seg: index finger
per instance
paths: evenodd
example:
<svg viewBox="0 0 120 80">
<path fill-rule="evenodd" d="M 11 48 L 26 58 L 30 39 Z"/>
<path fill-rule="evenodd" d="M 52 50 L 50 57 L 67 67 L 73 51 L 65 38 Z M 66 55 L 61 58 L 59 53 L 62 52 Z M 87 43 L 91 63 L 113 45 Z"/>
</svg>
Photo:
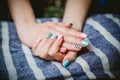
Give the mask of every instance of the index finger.
<svg viewBox="0 0 120 80">
<path fill-rule="evenodd" d="M 49 24 L 57 30 L 68 35 L 69 35 L 83 39 L 86 38 L 87 35 L 84 33 L 78 31 L 74 29 L 65 27 L 61 27 L 61 26 L 62 25 L 58 24 L 52 23 L 54 24 Z M 57 26 L 57 27 L 56 28 L 56 26 Z"/>
</svg>

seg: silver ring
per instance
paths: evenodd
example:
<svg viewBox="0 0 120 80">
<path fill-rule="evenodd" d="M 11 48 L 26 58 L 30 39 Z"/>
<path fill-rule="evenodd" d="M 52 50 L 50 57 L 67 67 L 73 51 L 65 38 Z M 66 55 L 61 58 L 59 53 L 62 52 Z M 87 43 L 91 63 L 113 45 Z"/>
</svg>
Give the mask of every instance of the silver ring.
<svg viewBox="0 0 120 80">
<path fill-rule="evenodd" d="M 79 44 L 77 44 L 76 43 L 75 48 L 81 49 L 83 47 Z"/>
<path fill-rule="evenodd" d="M 49 38 L 53 39 L 57 38 L 57 35 L 55 34 L 51 34 L 53 35 Z"/>
<path fill-rule="evenodd" d="M 49 38 L 53 39 L 57 38 L 57 35 L 50 32 L 49 31 L 46 35 L 46 38 L 49 39 Z"/>
<path fill-rule="evenodd" d="M 51 31 L 50 33 L 49 31 L 46 35 L 46 37 L 47 39 L 51 37 L 52 35 Z"/>
</svg>

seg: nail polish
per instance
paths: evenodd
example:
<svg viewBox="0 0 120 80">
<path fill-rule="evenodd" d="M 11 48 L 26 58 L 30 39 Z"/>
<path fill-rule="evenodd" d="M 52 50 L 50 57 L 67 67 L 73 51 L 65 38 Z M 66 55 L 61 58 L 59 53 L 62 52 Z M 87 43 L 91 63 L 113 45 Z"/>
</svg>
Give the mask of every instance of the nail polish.
<svg viewBox="0 0 120 80">
<path fill-rule="evenodd" d="M 85 47 L 89 45 L 89 44 L 86 40 L 82 40 L 81 43 L 83 47 Z"/>
<path fill-rule="evenodd" d="M 64 53 L 68 50 L 67 49 L 62 47 L 60 50 L 60 52 Z"/>
<path fill-rule="evenodd" d="M 63 64 L 64 67 L 67 67 L 70 63 L 69 59 L 68 61 L 67 59 Z"/>
<path fill-rule="evenodd" d="M 64 35 L 59 35 L 57 39 L 60 40 L 63 36 Z"/>
<path fill-rule="evenodd" d="M 40 39 L 36 40 L 36 43 L 39 43 L 42 39 L 43 38 L 38 38 Z"/>
<path fill-rule="evenodd" d="M 82 33 L 81 32 L 80 37 L 86 38 L 88 36 L 84 33 Z"/>
</svg>

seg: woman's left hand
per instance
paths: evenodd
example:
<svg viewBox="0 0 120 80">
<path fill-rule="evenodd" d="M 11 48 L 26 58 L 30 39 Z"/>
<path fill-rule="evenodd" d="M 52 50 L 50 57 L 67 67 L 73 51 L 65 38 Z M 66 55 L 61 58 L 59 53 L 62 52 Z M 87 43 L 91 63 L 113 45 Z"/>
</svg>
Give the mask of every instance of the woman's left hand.
<svg viewBox="0 0 120 80">
<path fill-rule="evenodd" d="M 69 50 L 64 57 L 62 61 L 63 66 L 66 67 L 72 62 L 75 61 L 76 57 L 77 57 L 78 51 L 73 51 Z M 71 28 L 73 26 L 71 25 L 67 25 L 64 23 L 59 23 L 60 25 L 64 27 Z M 84 46 L 81 45 L 81 47 L 78 48 L 86 47 L 88 45 Z M 87 44 L 89 43 L 87 42 L 86 42 Z M 80 48 L 79 52 L 81 50 Z M 80 45 L 79 45 L 79 46 L 80 46 Z"/>
</svg>

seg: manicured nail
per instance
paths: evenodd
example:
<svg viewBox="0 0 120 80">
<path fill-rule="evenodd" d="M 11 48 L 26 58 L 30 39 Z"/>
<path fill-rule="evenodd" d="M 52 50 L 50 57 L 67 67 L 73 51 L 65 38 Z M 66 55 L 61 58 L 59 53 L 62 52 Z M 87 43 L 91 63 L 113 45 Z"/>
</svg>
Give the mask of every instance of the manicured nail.
<svg viewBox="0 0 120 80">
<path fill-rule="evenodd" d="M 62 39 L 63 35 L 59 35 L 57 39 L 59 40 Z"/>
<path fill-rule="evenodd" d="M 85 47 L 89 45 L 88 41 L 84 40 L 82 40 L 81 43 L 83 47 Z"/>
<path fill-rule="evenodd" d="M 60 52 L 64 53 L 68 50 L 67 49 L 62 47 L 61 49 L 60 47 Z"/>
<path fill-rule="evenodd" d="M 80 37 L 86 38 L 88 36 L 84 33 L 82 33 L 81 32 Z"/>
<path fill-rule="evenodd" d="M 67 59 L 63 64 L 64 67 L 67 67 L 70 63 L 69 59 L 68 61 Z"/>
<path fill-rule="evenodd" d="M 37 41 L 36 39 L 36 43 L 40 42 L 42 39 L 43 38 L 39 38 Z"/>
</svg>

